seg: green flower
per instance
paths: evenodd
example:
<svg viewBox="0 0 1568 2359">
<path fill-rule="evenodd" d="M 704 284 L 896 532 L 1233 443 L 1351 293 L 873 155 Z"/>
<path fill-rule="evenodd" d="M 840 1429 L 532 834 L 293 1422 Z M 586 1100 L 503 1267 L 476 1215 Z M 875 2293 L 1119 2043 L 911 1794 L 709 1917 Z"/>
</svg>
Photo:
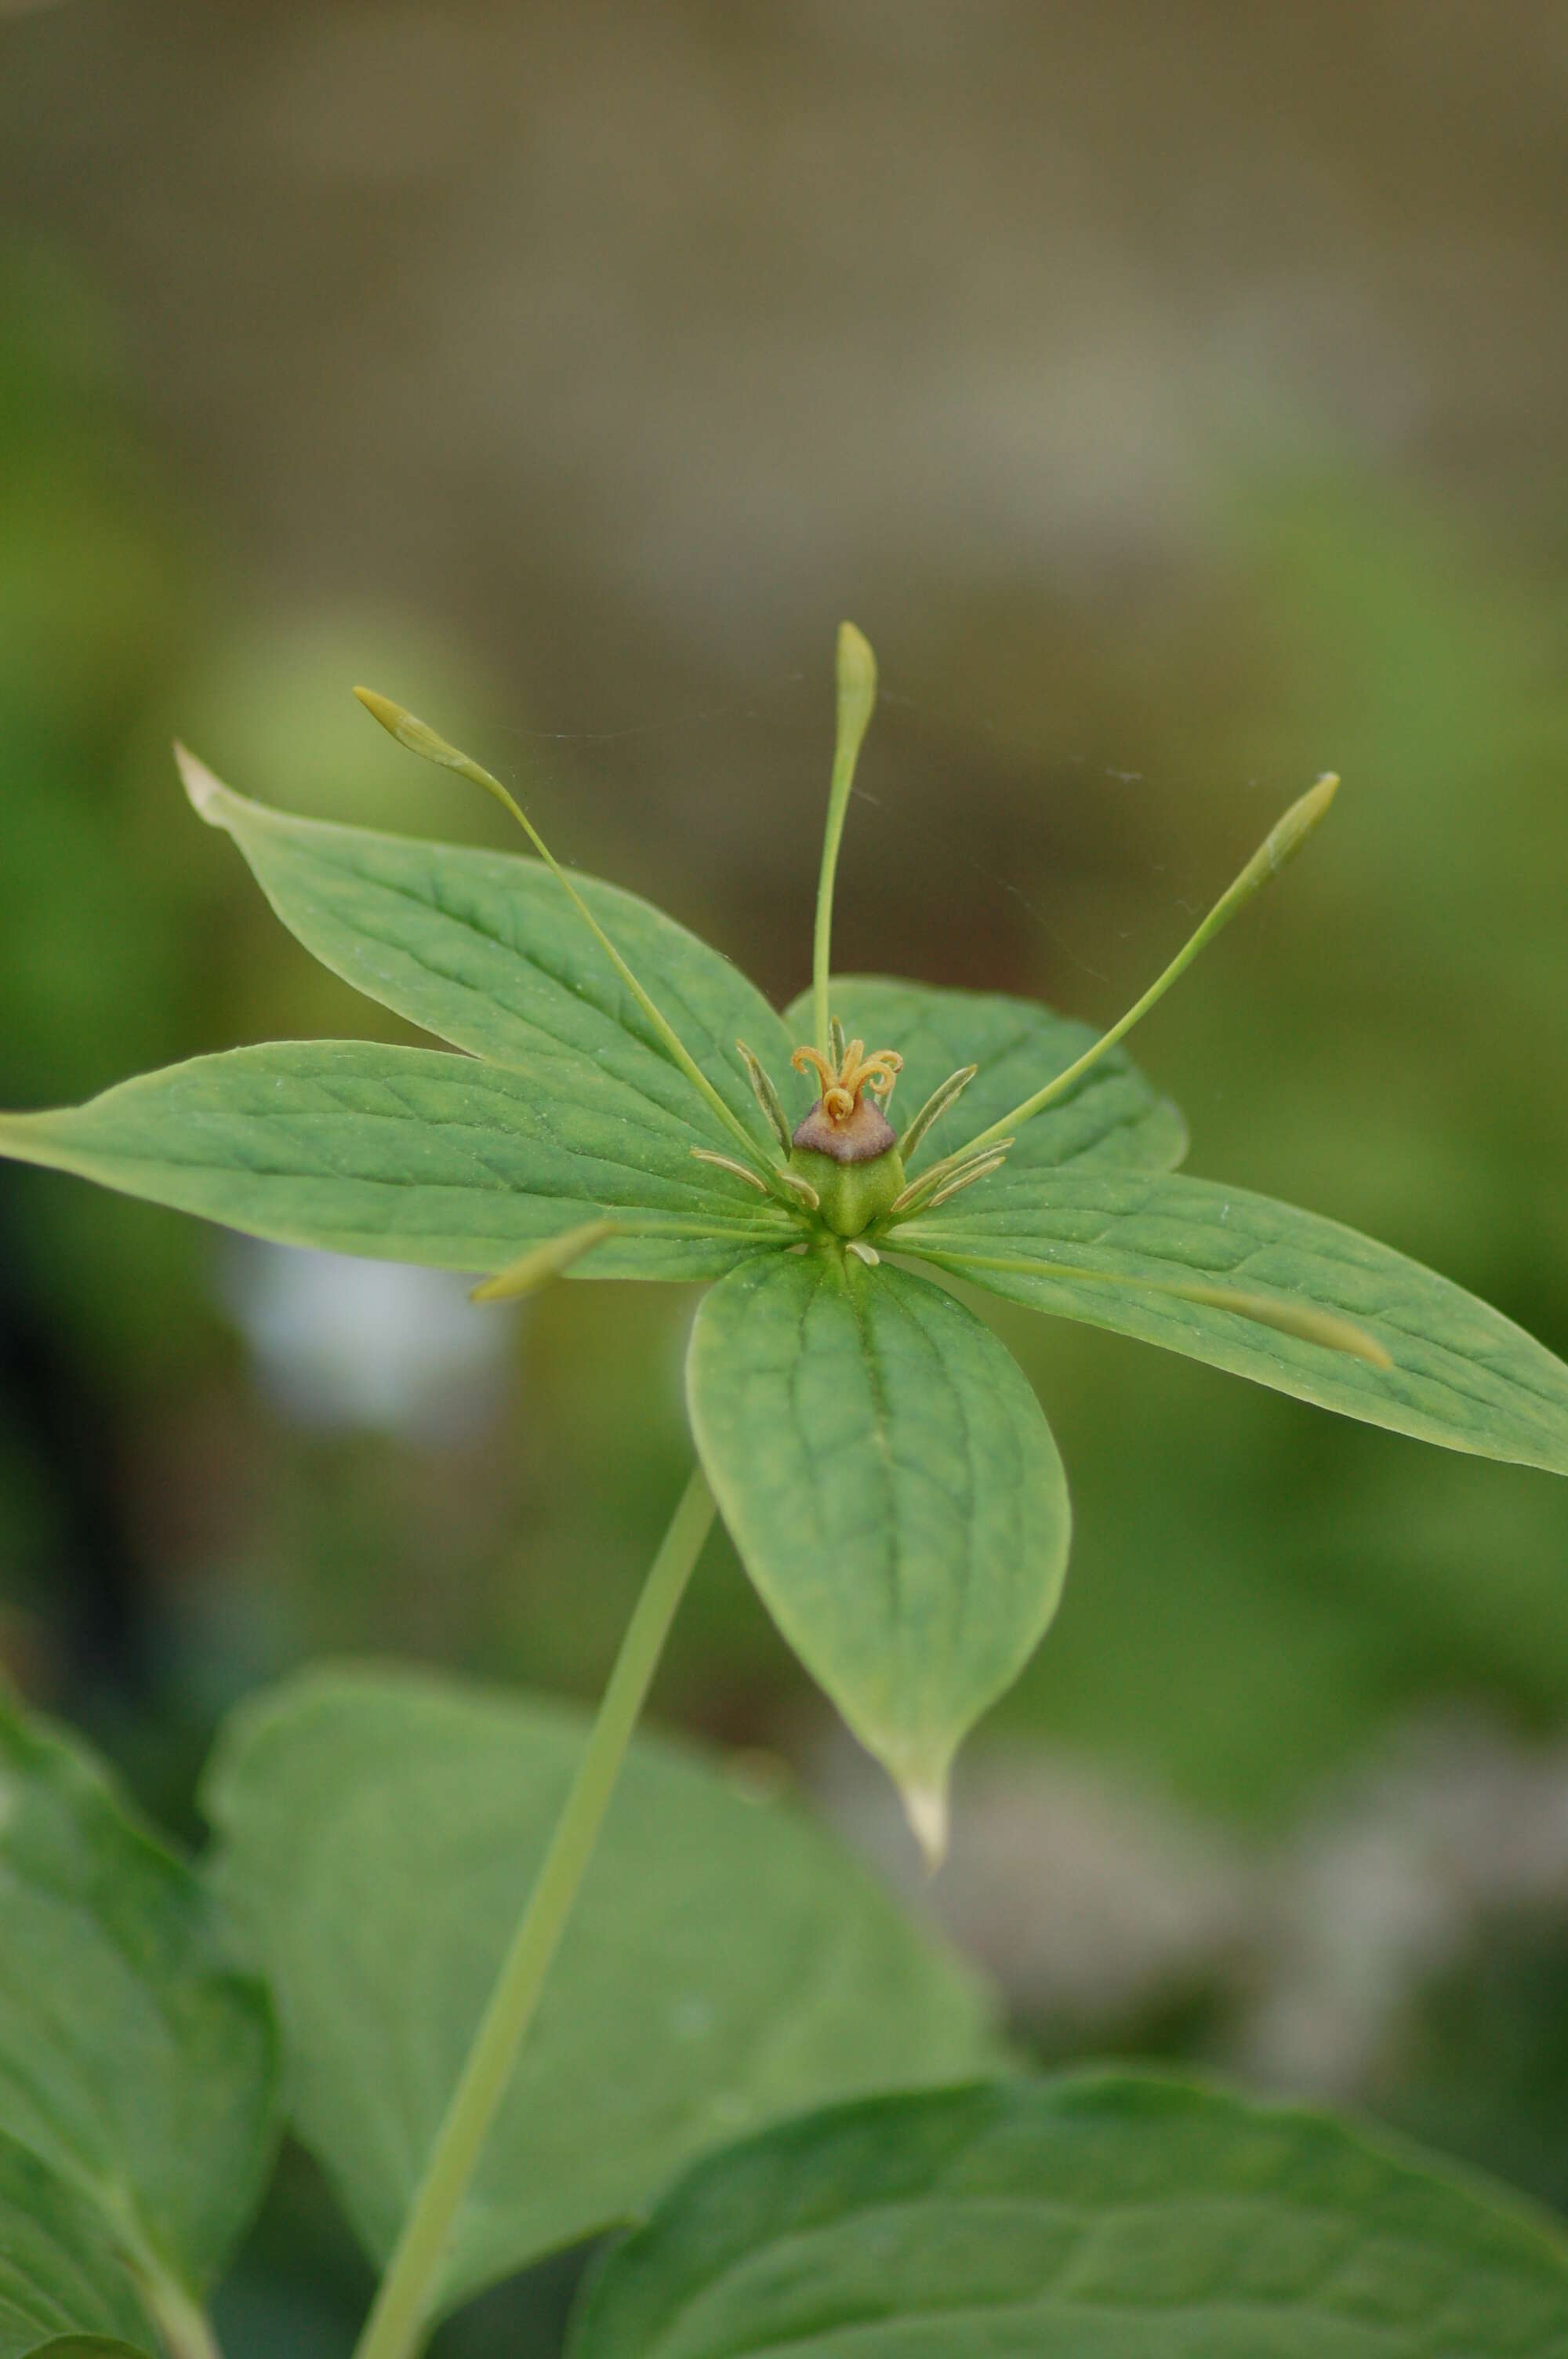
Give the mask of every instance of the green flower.
<svg viewBox="0 0 1568 2359">
<path fill-rule="evenodd" d="M 504 787 L 399 708 L 364 690 L 361 700 L 405 745 L 486 787 L 519 819 L 540 860 L 436 845 L 288 817 L 238 797 L 182 752 L 181 769 L 197 810 L 233 836 L 282 920 L 334 972 L 464 1054 L 343 1041 L 274 1044 L 203 1058 L 124 1083 L 79 1109 L 0 1118 L 0 1149 L 276 1240 L 490 1275 L 480 1296 L 516 1295 L 553 1275 L 712 1281 L 691 1335 L 687 1384 L 696 1449 L 748 1571 L 784 1635 L 897 1784 L 926 1850 L 942 1850 L 948 1769 L 963 1734 L 1019 1672 L 1055 1611 L 1069 1548 L 1069 1502 L 1059 1456 L 1035 1395 L 990 1331 L 913 1262 L 1039 1310 L 1120 1330 L 1354 1417 L 1453 1448 L 1568 1473 L 1568 1368 L 1494 1310 L 1389 1249 L 1312 1213 L 1176 1173 L 1186 1132 L 1117 1045 L 1215 934 L 1295 852 L 1329 807 L 1337 781 L 1325 777 L 1290 810 L 1163 975 L 1103 1037 L 1030 1002 L 829 972 L 832 888 L 855 763 L 877 696 L 871 650 L 849 625 L 839 632 L 838 735 L 808 995 L 780 1016 L 726 959 L 634 896 L 563 873 Z M 961 1103 L 970 1135 L 937 1156 L 935 1125 L 951 1136 Z"/>
</svg>

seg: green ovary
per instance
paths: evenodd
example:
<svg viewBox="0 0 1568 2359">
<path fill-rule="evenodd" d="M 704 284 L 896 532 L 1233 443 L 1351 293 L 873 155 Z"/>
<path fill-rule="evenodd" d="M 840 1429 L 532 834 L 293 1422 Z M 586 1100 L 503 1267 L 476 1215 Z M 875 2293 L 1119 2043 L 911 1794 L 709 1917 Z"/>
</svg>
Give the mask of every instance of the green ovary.
<svg viewBox="0 0 1568 2359">
<path fill-rule="evenodd" d="M 795 1145 L 790 1155 L 790 1169 L 811 1184 L 820 1199 L 818 1217 L 834 1234 L 845 1238 L 854 1238 L 888 1211 L 905 1185 L 903 1167 L 896 1147 L 867 1160 L 842 1163 L 820 1150 Z"/>
</svg>

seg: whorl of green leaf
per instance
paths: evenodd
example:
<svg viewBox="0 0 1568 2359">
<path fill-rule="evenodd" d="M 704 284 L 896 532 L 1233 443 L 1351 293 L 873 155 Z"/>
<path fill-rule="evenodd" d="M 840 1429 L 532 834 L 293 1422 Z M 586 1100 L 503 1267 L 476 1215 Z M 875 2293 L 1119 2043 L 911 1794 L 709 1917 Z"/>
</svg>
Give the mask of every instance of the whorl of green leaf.
<svg viewBox="0 0 1568 2359">
<path fill-rule="evenodd" d="M 947 1776 L 959 1742 L 980 1712 L 1014 1680 L 1048 1624 L 1062 1593 L 1071 1516 L 1060 1458 L 1038 1402 L 1011 1355 L 958 1301 L 920 1278 L 885 1264 L 871 1268 L 834 1249 L 754 1257 L 706 1296 L 697 1314 L 687 1365 L 688 1404 L 700 1458 L 743 1563 L 780 1630 L 858 1736 L 895 1779 L 922 1846 L 934 1862 L 945 1846 Z"/>
</svg>

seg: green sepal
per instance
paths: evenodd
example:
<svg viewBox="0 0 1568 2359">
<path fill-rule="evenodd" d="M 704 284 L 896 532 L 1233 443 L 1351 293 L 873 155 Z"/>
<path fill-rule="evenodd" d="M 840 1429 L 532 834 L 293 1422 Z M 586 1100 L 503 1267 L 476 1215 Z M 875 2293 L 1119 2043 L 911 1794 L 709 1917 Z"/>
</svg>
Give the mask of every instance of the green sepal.
<svg viewBox="0 0 1568 2359">
<path fill-rule="evenodd" d="M 897 1247 L 1005 1298 L 1042 1310 L 1127 1332 L 1346 1415 L 1458 1451 L 1568 1473 L 1568 1365 L 1494 1308 L 1411 1259 L 1339 1223 L 1250 1192 L 1184 1177 L 1065 1172 L 1050 1177 L 1015 1173 L 1011 1164 L 958 1200 L 896 1230 Z M 1206 1282 L 1346 1320 L 1390 1360 L 1389 1365 L 1175 1291 Z"/>
</svg>

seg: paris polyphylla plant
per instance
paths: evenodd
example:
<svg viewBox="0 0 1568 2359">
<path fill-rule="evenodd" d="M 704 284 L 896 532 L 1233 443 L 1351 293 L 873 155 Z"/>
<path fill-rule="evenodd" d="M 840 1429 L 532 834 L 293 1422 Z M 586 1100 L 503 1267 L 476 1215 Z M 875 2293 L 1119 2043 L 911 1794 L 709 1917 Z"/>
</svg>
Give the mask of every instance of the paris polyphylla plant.
<svg viewBox="0 0 1568 2359">
<path fill-rule="evenodd" d="M 234 837 L 280 918 L 327 966 L 463 1054 L 349 1041 L 275 1044 L 202 1058 L 118 1086 L 77 1110 L 0 1117 L 0 1150 L 282 1242 L 489 1273 L 479 1298 L 518 1296 L 555 1275 L 716 1281 L 697 1309 L 687 1370 L 697 1462 L 634 1612 L 562 1816 L 440 2129 L 360 2346 L 360 2359 L 407 2359 L 427 2332 L 449 2239 L 578 1890 L 673 1614 L 718 1508 L 779 1628 L 896 1784 L 928 1856 L 943 1852 L 949 1767 L 963 1734 L 1019 1672 L 1055 1610 L 1067 1555 L 1070 1515 L 1061 1462 L 1040 1406 L 1010 1354 L 962 1302 L 908 1262 L 1044 1310 L 1130 1332 L 1346 1414 L 1456 1449 L 1568 1473 L 1568 1368 L 1496 1310 L 1397 1254 L 1332 1223 L 1263 1198 L 1176 1176 L 1186 1132 L 1118 1045 L 1218 929 L 1292 856 L 1327 810 L 1337 782 L 1326 777 L 1289 810 L 1175 959 L 1122 1019 L 1100 1037 L 1030 1002 L 877 978 L 831 977 L 830 930 L 836 865 L 858 756 L 877 694 L 871 650 L 849 625 L 838 636 L 838 721 L 808 995 L 780 1016 L 728 961 L 633 895 L 564 873 L 503 786 L 400 708 L 363 690 L 361 700 L 404 745 L 485 787 L 521 821 L 539 862 L 296 819 L 242 799 L 182 751 L 179 765 L 197 811 Z M 961 1102 L 975 1129 L 944 1156 L 931 1139 Z M 919 1109 L 898 1134 L 895 1089 Z"/>
<path fill-rule="evenodd" d="M 544 864 L 293 819 L 241 799 L 181 751 L 182 774 L 198 811 L 234 836 L 283 921 L 330 968 L 468 1055 L 351 1043 L 282 1044 L 198 1060 L 115 1088 L 82 1108 L 0 1121 L 0 1148 L 283 1241 L 494 1273 L 478 1296 L 514 1297 L 557 1274 L 719 1280 L 697 1313 L 687 1390 L 698 1462 L 752 1579 L 788 1641 L 897 1782 L 927 1854 L 942 1852 L 949 1763 L 966 1729 L 1018 1673 L 1055 1609 L 1069 1546 L 1067 1488 L 1043 1412 L 1008 1353 L 952 1294 L 901 1265 L 913 1261 L 1033 1307 L 1134 1333 L 1337 1410 L 1455 1448 L 1568 1472 L 1568 1369 L 1498 1313 L 1388 1249 L 1287 1205 L 1173 1175 L 1186 1135 L 1117 1047 L 1213 937 L 1295 853 L 1329 808 L 1337 781 L 1327 776 L 1290 809 L 1172 963 L 1120 1021 L 1098 1038 L 1027 1002 L 830 973 L 833 883 L 857 760 L 877 695 L 872 651 L 851 625 L 838 635 L 838 723 L 808 995 L 779 1017 L 728 962 L 632 896 L 564 873 L 504 786 L 399 707 L 365 690 L 360 699 L 403 745 L 485 787 L 523 826 Z M 963 1106 L 980 1118 L 965 1142 L 937 1158 L 930 1143 Z M 899 1136 L 891 1119 L 895 1089 L 919 1107 Z"/>
</svg>

